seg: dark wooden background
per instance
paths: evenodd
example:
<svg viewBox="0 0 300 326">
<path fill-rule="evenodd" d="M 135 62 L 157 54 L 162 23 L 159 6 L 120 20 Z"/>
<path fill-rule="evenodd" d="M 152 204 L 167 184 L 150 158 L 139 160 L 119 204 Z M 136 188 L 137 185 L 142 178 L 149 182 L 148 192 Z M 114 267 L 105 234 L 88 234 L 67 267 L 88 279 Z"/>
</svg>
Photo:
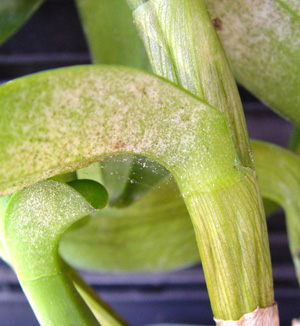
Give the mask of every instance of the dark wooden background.
<svg viewBox="0 0 300 326">
<path fill-rule="evenodd" d="M 189 269 L 163 274 L 124 275 L 83 273 L 87 281 L 96 288 L 103 298 L 108 302 L 130 322 L 132 326 L 138 326 L 158 322 L 197 324 L 212 324 L 212 317 L 201 265 Z M 58 67 L 90 63 L 90 58 L 73 0 L 48 0 L 24 27 L 0 48 L 0 83 L 11 79 L 35 72 Z M 283 212 L 278 212 L 268 222 L 271 252 L 273 263 L 275 290 L 275 295 L 280 307 L 281 326 L 290 326 L 292 318 L 300 316 L 300 292 L 294 271 L 288 247 L 284 217 Z M 250 136 L 256 139 L 260 139 L 286 146 L 292 126 L 286 121 L 276 115 L 241 87 L 240 92 L 244 105 Z M 5 264 L 0 262 L 0 326 L 34 326 L 38 324 L 23 294 L 13 273 Z"/>
</svg>

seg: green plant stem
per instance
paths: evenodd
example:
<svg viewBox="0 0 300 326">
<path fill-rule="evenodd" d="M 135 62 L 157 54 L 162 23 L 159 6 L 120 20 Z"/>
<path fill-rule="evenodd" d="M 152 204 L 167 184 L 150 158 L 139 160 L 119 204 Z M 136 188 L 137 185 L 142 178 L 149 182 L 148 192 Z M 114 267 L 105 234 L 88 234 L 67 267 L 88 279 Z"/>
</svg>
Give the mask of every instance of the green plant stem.
<svg viewBox="0 0 300 326">
<path fill-rule="evenodd" d="M 220 189 L 212 190 L 208 192 L 195 191 L 191 192 L 190 188 L 181 189 L 194 226 L 202 263 L 204 270 L 209 294 L 213 311 L 215 317 L 224 320 L 238 320 L 245 314 L 253 311 L 258 307 L 267 307 L 274 303 L 271 264 L 269 254 L 268 238 L 260 196 L 255 174 L 251 169 L 247 169 L 245 175 L 233 184 Z M 186 196 L 183 191 L 189 191 Z"/>
<path fill-rule="evenodd" d="M 206 278 L 213 311 L 216 318 L 226 320 L 238 320 L 245 314 L 253 311 L 258 307 L 268 307 L 274 303 L 271 264 L 265 220 L 256 175 L 254 171 L 247 131 L 240 98 L 224 52 L 215 31 L 204 1 L 194 0 L 175 0 L 171 1 L 159 0 L 151 0 L 139 6 L 130 2 L 137 27 L 141 34 L 151 63 L 155 72 L 177 83 L 220 110 L 228 123 L 238 160 L 232 165 L 237 171 L 238 179 L 232 176 L 225 178 L 226 182 L 221 178 L 214 181 L 208 178 L 205 189 L 200 184 L 203 180 L 187 177 L 181 177 L 186 173 L 182 170 L 176 174 L 182 176 L 176 179 L 183 195 L 193 223 Z M 224 156 L 228 154 L 224 150 Z"/>
</svg>

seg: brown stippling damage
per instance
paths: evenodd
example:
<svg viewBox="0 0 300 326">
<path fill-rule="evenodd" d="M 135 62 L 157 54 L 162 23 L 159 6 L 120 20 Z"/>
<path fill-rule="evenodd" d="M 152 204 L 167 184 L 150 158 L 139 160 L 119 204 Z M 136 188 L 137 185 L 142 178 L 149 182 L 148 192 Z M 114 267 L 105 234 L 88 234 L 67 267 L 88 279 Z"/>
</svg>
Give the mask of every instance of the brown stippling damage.
<svg viewBox="0 0 300 326">
<path fill-rule="evenodd" d="M 214 26 L 217 31 L 222 30 L 222 21 L 218 18 L 214 18 L 213 21 Z"/>
<path fill-rule="evenodd" d="M 125 148 L 126 148 L 126 143 L 120 142 L 118 142 L 112 147 L 116 150 L 121 150 Z"/>
</svg>

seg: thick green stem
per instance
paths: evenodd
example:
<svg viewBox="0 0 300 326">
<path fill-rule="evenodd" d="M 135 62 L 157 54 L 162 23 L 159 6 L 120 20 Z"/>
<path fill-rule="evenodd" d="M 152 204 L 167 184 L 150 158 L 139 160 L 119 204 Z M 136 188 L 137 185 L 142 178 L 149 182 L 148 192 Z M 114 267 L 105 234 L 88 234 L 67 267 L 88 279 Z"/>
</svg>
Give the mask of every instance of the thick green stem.
<svg viewBox="0 0 300 326">
<path fill-rule="evenodd" d="M 176 174 L 182 176 L 177 180 L 184 197 L 193 222 L 215 317 L 226 320 L 238 320 L 245 314 L 253 311 L 258 307 L 267 307 L 273 304 L 273 292 L 271 264 L 265 220 L 255 172 L 253 166 L 248 136 L 241 103 L 235 82 L 221 44 L 217 36 L 211 19 L 207 11 L 204 0 L 151 0 L 143 4 L 132 6 L 135 20 L 144 42 L 151 63 L 155 72 L 177 83 L 212 105 L 222 112 L 228 124 L 238 159 L 232 163 L 231 168 L 236 169 L 236 175 L 232 170 L 228 176 L 224 169 L 221 177 L 209 172 L 201 179 L 197 179 L 197 173 L 186 178 L 184 169 Z M 189 171 L 200 171 L 208 167 L 201 164 L 201 159 L 196 167 Z M 225 168 L 220 161 L 219 169 Z M 223 150 L 224 157 L 230 153 Z M 219 153 L 214 156 L 217 163 Z M 217 177 L 213 182 L 213 176 Z"/>
<path fill-rule="evenodd" d="M 251 169 L 246 169 L 245 174 L 240 176 L 234 184 L 219 188 L 217 183 L 215 191 L 202 192 L 195 189 L 192 193 L 189 188 L 181 189 L 183 193 L 188 192 L 184 197 L 187 206 L 193 223 L 200 252 L 201 259 L 204 270 L 214 316 L 219 319 L 228 320 L 238 320 L 245 314 L 253 311 L 258 307 L 269 307 L 274 301 L 272 286 L 272 275 L 267 232 L 263 211 L 255 174 Z"/>
</svg>

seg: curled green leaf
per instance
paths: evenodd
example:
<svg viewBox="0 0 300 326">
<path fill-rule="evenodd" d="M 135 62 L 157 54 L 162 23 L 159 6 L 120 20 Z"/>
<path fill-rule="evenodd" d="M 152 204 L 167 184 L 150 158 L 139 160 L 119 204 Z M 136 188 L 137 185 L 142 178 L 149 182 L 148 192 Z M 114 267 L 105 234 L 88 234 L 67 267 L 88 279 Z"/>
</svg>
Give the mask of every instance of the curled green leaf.
<svg viewBox="0 0 300 326">
<path fill-rule="evenodd" d="M 52 176 L 81 168 L 112 154 L 129 153 L 144 155 L 157 160 L 170 170 L 181 183 L 196 170 L 197 174 L 192 183 L 204 190 L 214 182 L 226 183 L 240 178 L 239 164 L 226 122 L 221 113 L 212 107 L 164 80 L 143 72 L 126 68 L 91 66 L 80 66 L 41 73 L 16 80 L 0 87 L 1 120 L 0 125 L 0 158 L 1 162 L 0 173 L 0 193 L 4 195 L 15 191 L 35 182 Z"/>
<path fill-rule="evenodd" d="M 48 180 L 38 183 L 14 194 L 10 200 L 5 213 L 4 220 L 3 240 L 10 262 L 14 268 L 24 291 L 41 325 L 46 326 L 69 325 L 98 326 L 99 324 L 74 287 L 72 281 L 64 270 L 58 251 L 59 242 L 63 234 L 72 224 L 93 211 L 91 207 L 80 194 L 70 187 L 62 183 Z"/>
</svg>

